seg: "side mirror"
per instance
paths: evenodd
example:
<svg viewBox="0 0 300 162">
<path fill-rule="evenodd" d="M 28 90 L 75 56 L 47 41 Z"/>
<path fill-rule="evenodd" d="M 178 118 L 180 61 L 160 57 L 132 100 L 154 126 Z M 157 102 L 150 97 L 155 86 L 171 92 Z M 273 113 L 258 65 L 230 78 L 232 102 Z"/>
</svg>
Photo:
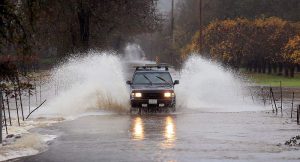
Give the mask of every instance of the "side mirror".
<svg viewBox="0 0 300 162">
<path fill-rule="evenodd" d="M 127 81 L 126 84 L 131 85 L 133 83 L 131 81 Z"/>
<path fill-rule="evenodd" d="M 174 83 L 174 85 L 179 84 L 179 80 L 175 80 Z"/>
</svg>

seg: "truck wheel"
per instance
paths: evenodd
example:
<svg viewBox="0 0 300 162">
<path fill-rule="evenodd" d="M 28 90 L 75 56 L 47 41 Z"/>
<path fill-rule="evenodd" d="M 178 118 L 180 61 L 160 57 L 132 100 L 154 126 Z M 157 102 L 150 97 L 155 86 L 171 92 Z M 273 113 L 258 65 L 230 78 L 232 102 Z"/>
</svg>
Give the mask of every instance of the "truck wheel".
<svg viewBox="0 0 300 162">
<path fill-rule="evenodd" d="M 130 113 L 131 114 L 135 114 L 133 113 L 139 112 L 139 108 L 135 107 L 130 107 L 130 111 L 129 109 Z"/>
<path fill-rule="evenodd" d="M 133 110 L 132 106 L 131 108 L 130 106 L 130 114 L 132 114 Z"/>
<path fill-rule="evenodd" d="M 171 107 L 171 112 L 175 112 L 176 110 L 176 106 L 175 105 Z"/>
</svg>

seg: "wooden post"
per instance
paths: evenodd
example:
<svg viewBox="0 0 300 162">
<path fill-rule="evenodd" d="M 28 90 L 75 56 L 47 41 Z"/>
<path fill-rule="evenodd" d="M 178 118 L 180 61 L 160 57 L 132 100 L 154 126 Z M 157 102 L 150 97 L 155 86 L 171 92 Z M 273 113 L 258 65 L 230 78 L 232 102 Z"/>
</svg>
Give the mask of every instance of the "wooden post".
<svg viewBox="0 0 300 162">
<path fill-rule="evenodd" d="M 41 104 L 42 100 L 41 102 L 42 97 L 42 89 L 41 91 L 42 87 L 42 76 L 40 73 L 39 78 L 39 99 Z"/>
<path fill-rule="evenodd" d="M 294 93 L 293 91 L 292 97 L 292 101 L 291 114 L 291 119 L 293 115 L 293 107 L 294 97 Z"/>
<path fill-rule="evenodd" d="M 19 78 L 19 74 L 17 77 L 17 82 L 18 92 L 20 101 L 20 105 L 22 117 L 23 122 L 25 120 L 24 116 L 23 105 L 22 98 L 21 87 Z"/>
<path fill-rule="evenodd" d="M 8 112 L 9 119 L 10 125 L 11 126 L 12 126 L 11 119 L 10 109 L 9 98 L 9 94 L 8 93 L 10 92 L 6 91 L 5 93 L 6 97 L 6 101 Z"/>
<path fill-rule="evenodd" d="M 2 104 L 0 104 L 0 144 L 2 144 Z M 2 92 L 0 89 L 0 96 L 2 99 Z"/>
<path fill-rule="evenodd" d="M 31 105 L 30 98 L 31 100 L 30 95 L 31 95 L 30 88 L 28 88 L 28 101 L 29 113 L 31 112 Z M 29 84 L 28 83 L 28 85 L 29 85 Z"/>
<path fill-rule="evenodd" d="M 4 100 L 3 95 L 1 90 L 0 93 L 1 93 L 0 98 L 2 106 L 3 113 L 4 123 L 5 128 L 6 132 L 6 134 L 8 134 L 7 125 L 6 115 L 4 103 Z"/>
<path fill-rule="evenodd" d="M 37 107 L 38 101 L 37 92 L 38 94 L 37 89 L 36 78 L 35 77 L 37 76 L 34 76 L 34 82 L 35 96 L 35 101 L 36 99 L 35 103 Z"/>
<path fill-rule="evenodd" d="M 17 116 L 18 125 L 20 126 L 19 115 L 18 103 L 17 94 L 16 90 L 17 92 L 16 87 L 16 86 L 14 83 L 14 92 L 15 104 L 16 108 Z"/>
<path fill-rule="evenodd" d="M 174 65 L 174 39 L 175 41 L 174 36 L 174 0 L 172 0 L 171 7 L 171 54 L 170 52 L 171 56 L 171 65 Z"/>
</svg>

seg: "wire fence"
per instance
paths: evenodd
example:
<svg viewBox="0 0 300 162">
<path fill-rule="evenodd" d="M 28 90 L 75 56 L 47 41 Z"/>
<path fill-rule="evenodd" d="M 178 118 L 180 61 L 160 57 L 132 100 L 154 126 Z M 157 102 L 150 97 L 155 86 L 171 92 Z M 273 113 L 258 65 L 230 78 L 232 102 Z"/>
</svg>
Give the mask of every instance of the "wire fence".
<svg viewBox="0 0 300 162">
<path fill-rule="evenodd" d="M 297 124 L 300 124 L 299 122 L 300 108 L 300 88 L 292 88 L 294 87 L 289 88 L 285 87 L 286 88 L 281 87 L 281 81 L 279 87 L 264 86 L 255 88 L 255 91 L 251 93 L 253 93 L 257 96 L 259 101 L 264 103 L 263 104 L 266 106 L 270 105 L 272 113 L 281 117 L 285 117 L 283 116 L 289 117 L 297 122 Z"/>
</svg>

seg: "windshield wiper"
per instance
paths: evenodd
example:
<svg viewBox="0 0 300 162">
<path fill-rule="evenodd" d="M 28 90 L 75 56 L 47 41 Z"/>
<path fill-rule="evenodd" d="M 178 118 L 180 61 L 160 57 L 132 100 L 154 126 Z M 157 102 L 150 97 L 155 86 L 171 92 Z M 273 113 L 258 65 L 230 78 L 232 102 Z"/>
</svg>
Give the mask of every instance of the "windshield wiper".
<svg viewBox="0 0 300 162">
<path fill-rule="evenodd" d="M 163 81 L 168 84 L 172 87 L 173 85 L 167 81 L 163 78 L 158 76 L 155 77 Z"/>
<path fill-rule="evenodd" d="M 145 75 L 143 74 L 144 77 L 149 81 L 151 85 L 153 84 L 149 78 Z"/>
</svg>

